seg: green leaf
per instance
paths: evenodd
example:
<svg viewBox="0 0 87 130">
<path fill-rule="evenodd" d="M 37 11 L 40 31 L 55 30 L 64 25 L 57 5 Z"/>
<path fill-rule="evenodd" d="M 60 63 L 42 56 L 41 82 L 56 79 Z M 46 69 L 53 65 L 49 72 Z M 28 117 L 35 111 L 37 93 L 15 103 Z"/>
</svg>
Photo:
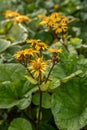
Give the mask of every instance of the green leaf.
<svg viewBox="0 0 87 130">
<path fill-rule="evenodd" d="M 66 75 L 63 68 L 62 67 L 60 62 L 59 64 L 55 65 L 51 73 L 50 78 L 50 79 L 57 78 L 55 79 L 60 79 L 66 76 Z"/>
<path fill-rule="evenodd" d="M 5 20 L 6 21 L 2 21 L 0 24 L 0 37 L 2 37 L 2 39 L 7 39 L 5 40 L 9 41 L 13 43 L 12 45 L 19 44 L 19 43 L 23 43 L 27 38 L 28 34 L 27 35 L 27 30 L 22 24 L 12 23 L 11 21 Z"/>
<path fill-rule="evenodd" d="M 16 24 L 13 24 L 12 28 L 11 28 L 6 36 L 6 38 L 10 40 L 9 38 L 13 39 L 12 40 L 13 45 L 17 44 L 22 43 L 26 40 L 28 35 L 27 36 L 27 31 L 25 27 L 20 24 L 14 23 Z"/>
<path fill-rule="evenodd" d="M 31 103 L 32 95 L 31 94 L 27 97 L 29 98 L 25 98 L 21 99 L 17 106 L 18 106 L 18 108 L 22 110 L 27 108 L 30 104 Z"/>
<path fill-rule="evenodd" d="M 82 72 L 82 70 L 79 70 L 66 77 L 61 80 L 62 83 L 65 83 L 75 77 L 81 74 Z"/>
<path fill-rule="evenodd" d="M 0 64 L 0 76 L 1 74 L 0 79 L 0 108 L 10 108 L 16 105 L 18 105 L 19 108 L 22 109 L 26 108 L 31 102 L 31 94 L 33 93 L 29 93 L 29 94 L 26 98 L 25 95 L 31 90 L 32 86 L 29 82 L 28 83 L 24 77 L 25 74 L 27 74 L 26 69 L 22 66 L 18 64 Z"/>
<path fill-rule="evenodd" d="M 29 4 L 28 4 L 25 9 L 28 13 L 32 13 L 33 12 L 35 8 L 35 4 L 33 3 Z M 29 2 L 30 2 L 30 1 L 29 0 Z"/>
<path fill-rule="evenodd" d="M 74 46 L 73 47 L 71 43 L 70 45 L 69 43 L 68 48 L 69 53 L 73 54 L 77 54 L 77 52 Z"/>
<path fill-rule="evenodd" d="M 46 14 L 47 10 L 43 8 L 42 8 L 38 10 L 36 10 L 32 13 L 29 14 L 30 17 L 35 17 L 40 14 Z"/>
<path fill-rule="evenodd" d="M 47 91 L 49 87 L 50 83 L 50 81 L 47 81 L 47 83 L 42 83 L 40 86 L 41 91 Z"/>
<path fill-rule="evenodd" d="M 45 124 L 49 122 L 52 118 L 53 117 L 52 113 L 50 109 L 42 109 L 42 118 L 41 122 L 44 122 Z"/>
<path fill-rule="evenodd" d="M 60 86 L 61 84 L 61 83 L 59 79 L 53 78 L 49 85 L 48 90 L 52 90 Z"/>
<path fill-rule="evenodd" d="M 47 109 L 51 107 L 51 95 L 49 93 L 45 92 L 43 93 L 42 94 L 42 107 Z M 39 105 L 39 97 L 40 97 L 39 93 L 35 93 L 32 98 L 32 100 L 33 104 L 38 105 Z"/>
<path fill-rule="evenodd" d="M 17 118 L 13 120 L 10 125 L 8 129 L 9 130 L 32 130 L 32 126 L 31 126 L 30 122 L 23 118 Z"/>
<path fill-rule="evenodd" d="M 52 97 L 52 111 L 54 118 L 56 124 L 58 128 L 62 129 L 71 130 L 78 130 L 82 128 L 86 125 L 87 125 L 87 76 L 86 76 L 82 78 L 76 77 L 77 78 L 70 80 L 72 81 L 69 81 L 65 84 L 61 85 L 61 87 L 57 88 L 55 92 Z"/>
<path fill-rule="evenodd" d="M 0 13 L 1 12 L 4 10 L 6 10 L 10 8 L 11 4 L 11 2 L 9 1 L 4 0 L 0 0 L 0 4 L 2 5 L 0 9 Z"/>
<path fill-rule="evenodd" d="M 56 78 L 51 78 L 53 79 L 49 79 L 51 80 L 46 82 L 48 83 L 44 83 L 44 81 L 40 86 L 41 91 L 53 90 L 54 89 L 60 86 L 61 85 L 61 81 L 60 80 Z"/>
<path fill-rule="evenodd" d="M 82 45 L 82 39 L 76 37 L 74 38 L 70 38 L 70 41 L 72 45 L 76 48 L 80 48 Z"/>
<path fill-rule="evenodd" d="M 5 39 L 0 39 L 0 53 L 4 52 L 11 44 L 10 41 L 4 40 Z"/>
<path fill-rule="evenodd" d="M 0 37 L 4 38 L 5 39 L 8 32 L 9 32 L 13 25 L 13 22 L 8 20 L 3 20 L 5 21 L 1 21 L 0 24 Z"/>
<path fill-rule="evenodd" d="M 37 33 L 36 34 L 34 38 L 37 39 L 39 39 L 47 43 L 48 44 L 52 43 L 53 37 L 51 33 L 43 31 L 41 31 Z"/>
<path fill-rule="evenodd" d="M 82 58 L 77 56 L 78 55 L 74 54 L 69 53 L 71 54 L 67 53 L 69 54 L 64 53 L 62 54 L 61 55 L 61 60 L 59 64 L 55 65 L 50 77 L 51 77 L 51 79 L 54 77 L 60 79 L 62 79 L 68 76 L 69 76 L 79 70 L 82 70 L 83 72 L 83 67 L 85 69 L 82 64 L 80 66 L 80 60 L 83 60 L 83 64 L 84 62 L 86 66 L 85 60 L 87 59 L 83 59 L 85 58 L 83 56 Z"/>
<path fill-rule="evenodd" d="M 37 81 L 31 77 L 26 75 L 24 77 L 30 82 L 33 84 L 37 84 Z"/>
</svg>

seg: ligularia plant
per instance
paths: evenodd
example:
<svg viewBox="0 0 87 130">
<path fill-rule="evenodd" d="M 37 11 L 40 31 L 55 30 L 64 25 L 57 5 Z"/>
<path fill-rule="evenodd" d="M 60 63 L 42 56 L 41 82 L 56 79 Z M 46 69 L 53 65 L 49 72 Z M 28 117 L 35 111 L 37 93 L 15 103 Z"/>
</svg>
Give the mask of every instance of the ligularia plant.
<svg viewBox="0 0 87 130">
<path fill-rule="evenodd" d="M 77 55 L 77 50 L 79 54 L 80 49 L 78 48 L 82 46 L 81 39 L 77 38 L 71 38 L 71 36 L 68 36 L 68 25 L 70 21 L 69 17 L 64 16 L 60 13 L 56 12 L 51 13 L 49 12 L 47 16 L 44 14 L 40 14 L 35 17 L 33 12 L 32 17 L 30 14 L 26 16 L 19 13 L 15 11 L 7 10 L 4 13 L 6 20 L 0 24 L 3 25 L 4 29 L 0 30 L 0 34 L 2 39 L 0 39 L 1 46 L 0 51 L 1 56 L 0 63 L 2 58 L 3 60 L 5 54 L 9 60 L 10 55 L 11 56 L 10 60 L 5 61 L 6 64 L 0 64 L 0 108 L 8 109 L 7 113 L 11 113 L 8 111 L 16 111 L 15 118 L 11 114 L 11 120 L 7 123 L 11 125 L 7 129 L 9 130 L 57 130 L 57 128 L 61 130 L 78 130 L 84 127 L 87 123 L 87 101 L 86 103 L 87 96 L 86 92 L 87 88 L 87 70 L 86 72 L 87 64 L 87 60 L 82 56 Z M 55 5 L 54 8 L 55 12 L 59 9 L 59 5 Z M 5 121 L 9 117 L 3 116 Z M 36 26 L 35 30 L 32 30 L 33 26 Z M 31 11 L 32 13 L 33 4 L 31 7 Z M 34 31 L 38 31 L 36 35 Z M 28 23 L 30 25 L 27 27 Z"/>
<path fill-rule="evenodd" d="M 45 43 L 40 40 L 31 39 L 26 41 L 29 45 L 30 44 L 29 48 L 27 49 L 22 50 L 17 52 L 14 56 L 20 64 L 21 64 L 28 70 L 29 74 L 34 81 L 35 79 L 37 86 L 38 84 L 38 87 L 40 95 L 40 99 L 38 111 L 37 118 L 37 130 L 39 129 L 39 126 L 41 114 L 39 113 L 41 113 L 42 97 L 42 91 L 43 93 L 41 86 L 42 84 L 46 84 L 49 80 L 49 76 L 50 76 L 52 70 L 56 64 L 60 62 L 60 58 L 59 58 L 58 54 L 62 52 L 62 49 L 57 49 L 49 48 Z M 45 59 L 44 52 L 44 51 L 48 51 L 52 53 L 52 57 L 49 59 Z M 51 67 L 48 72 L 47 70 L 48 66 L 52 66 Z M 29 79 L 28 77 L 27 75 L 27 79 Z"/>
</svg>

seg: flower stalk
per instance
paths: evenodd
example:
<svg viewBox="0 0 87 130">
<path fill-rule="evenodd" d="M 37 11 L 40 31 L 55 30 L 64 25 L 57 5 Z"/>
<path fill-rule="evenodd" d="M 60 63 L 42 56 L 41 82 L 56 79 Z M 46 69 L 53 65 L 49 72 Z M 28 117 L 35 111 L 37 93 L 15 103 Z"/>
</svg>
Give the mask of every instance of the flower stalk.
<svg viewBox="0 0 87 130">
<path fill-rule="evenodd" d="M 49 72 L 47 78 L 46 78 L 45 82 L 46 84 L 52 71 L 54 67 L 55 63 L 53 63 Z"/>
</svg>

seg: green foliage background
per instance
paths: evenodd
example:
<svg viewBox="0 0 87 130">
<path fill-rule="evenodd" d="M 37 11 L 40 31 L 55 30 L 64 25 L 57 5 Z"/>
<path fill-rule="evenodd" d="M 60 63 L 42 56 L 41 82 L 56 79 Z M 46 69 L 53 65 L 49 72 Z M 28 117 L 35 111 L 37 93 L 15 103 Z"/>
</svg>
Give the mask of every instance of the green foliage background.
<svg viewBox="0 0 87 130">
<path fill-rule="evenodd" d="M 28 81 L 25 77 L 28 73 L 26 69 L 14 60 L 13 54 L 19 50 L 26 48 L 25 41 L 27 38 L 40 39 L 44 42 L 51 47 L 54 46 L 57 48 L 60 42 L 53 44 L 53 37 L 51 33 L 47 31 L 39 25 L 40 21 L 37 16 L 42 13 L 48 15 L 56 11 L 61 13 L 69 17 L 70 19 L 69 27 L 68 32 L 68 36 L 65 41 L 65 45 L 68 45 L 68 53 L 63 46 L 59 45 L 62 47 L 63 51 L 60 55 L 60 59 L 61 59 L 60 63 L 55 66 L 50 77 L 50 81 L 45 86 L 41 86 L 43 91 L 42 110 L 42 119 L 40 123 L 40 130 L 49 130 L 47 129 L 54 130 L 87 130 L 87 120 L 87 0 L 48 0 L 50 1 L 44 0 L 0 0 L 0 130 L 35 130 L 34 123 L 31 118 L 33 117 L 33 120 L 36 120 L 37 110 L 39 102 L 39 96 L 37 92 L 38 88 L 36 84 L 32 84 L 33 81 Z M 21 24 L 14 24 L 10 21 L 6 20 L 3 14 L 5 10 L 9 10 L 7 9 L 15 11 L 28 16 L 32 19 L 31 23 L 24 22 Z M 57 9 L 53 8 L 57 3 L 60 7 Z M 48 58 L 46 53 L 44 57 Z"/>
</svg>

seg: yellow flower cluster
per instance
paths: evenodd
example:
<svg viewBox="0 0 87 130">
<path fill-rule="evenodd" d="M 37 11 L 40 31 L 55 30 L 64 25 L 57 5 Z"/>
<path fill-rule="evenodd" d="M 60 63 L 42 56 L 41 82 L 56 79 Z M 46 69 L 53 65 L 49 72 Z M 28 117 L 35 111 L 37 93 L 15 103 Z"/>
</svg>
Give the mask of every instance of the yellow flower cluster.
<svg viewBox="0 0 87 130">
<path fill-rule="evenodd" d="M 47 49 L 47 45 L 43 42 L 40 40 L 34 40 L 33 39 L 25 41 L 33 46 L 31 47 L 33 47 L 38 51 L 42 50 Z"/>
<path fill-rule="evenodd" d="M 44 24 L 45 25 L 51 29 L 55 34 L 59 34 L 67 31 L 68 27 L 67 28 L 67 24 L 69 20 L 67 17 L 63 16 L 60 14 L 56 12 L 53 13 L 49 16 L 43 18 L 43 19 L 40 23 L 42 26 Z"/>
<path fill-rule="evenodd" d="M 14 54 L 14 56 L 17 60 L 18 61 L 23 65 L 28 67 L 29 73 L 30 71 L 33 75 L 34 73 L 34 77 L 38 77 L 41 73 L 42 76 L 45 74 L 47 66 L 48 66 L 48 61 L 45 61 L 42 54 L 40 53 L 45 49 L 46 49 L 54 55 L 55 54 L 60 53 L 63 51 L 60 49 L 54 49 L 50 48 L 43 42 L 41 40 L 31 39 L 29 41 L 29 39 L 26 41 L 29 45 L 30 43 L 31 48 L 22 50 L 17 52 L 18 53 Z"/>
<path fill-rule="evenodd" d="M 30 49 L 26 49 L 18 51 L 15 55 L 14 53 L 14 56 L 19 62 L 25 60 L 23 59 L 27 59 L 34 55 L 35 53 L 39 53 L 37 51 L 32 49 L 33 48 L 28 48 Z"/>
<path fill-rule="evenodd" d="M 31 22 L 30 18 L 26 17 L 28 16 L 22 15 L 19 13 L 14 11 L 8 10 L 7 9 L 4 13 L 4 14 L 6 18 L 10 18 L 15 22 L 20 23 L 24 21 Z"/>
<path fill-rule="evenodd" d="M 16 17 L 20 15 L 20 14 L 14 11 L 8 10 L 7 9 L 4 13 L 5 17 L 8 18 Z"/>
</svg>

